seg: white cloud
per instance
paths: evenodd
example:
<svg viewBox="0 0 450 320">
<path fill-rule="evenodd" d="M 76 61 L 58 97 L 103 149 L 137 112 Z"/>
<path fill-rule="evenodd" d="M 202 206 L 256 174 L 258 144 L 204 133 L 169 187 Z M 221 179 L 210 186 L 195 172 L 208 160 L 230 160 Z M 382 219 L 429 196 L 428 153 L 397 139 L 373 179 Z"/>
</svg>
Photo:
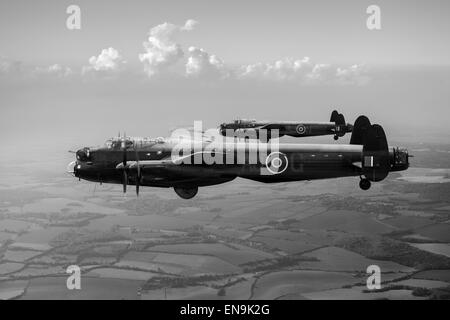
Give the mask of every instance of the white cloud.
<svg viewBox="0 0 450 320">
<path fill-rule="evenodd" d="M 121 56 L 117 50 L 111 47 L 110 48 L 102 50 L 98 56 L 92 56 L 89 60 L 89 66 L 83 67 L 82 72 L 84 74 L 90 72 L 116 72 L 122 70 L 123 66 L 126 62 Z"/>
<path fill-rule="evenodd" d="M 0 56 L 0 74 L 17 74 L 22 73 L 24 68 L 22 62 L 6 58 L 7 57 Z"/>
<path fill-rule="evenodd" d="M 73 71 L 68 67 L 62 66 L 58 64 L 53 64 L 53 65 L 46 67 L 36 67 L 34 71 L 34 74 L 41 75 L 50 75 L 63 78 L 69 76 L 73 74 Z"/>
<path fill-rule="evenodd" d="M 185 31 L 190 31 L 194 29 L 194 27 L 199 23 L 196 20 L 190 19 L 188 20 L 187 20 L 185 24 L 181 29 Z"/>
<path fill-rule="evenodd" d="M 310 83 L 313 83 L 326 84 L 336 80 L 336 69 L 334 68 L 329 64 L 328 64 L 318 63 L 320 64 L 315 64 L 312 69 L 311 72 L 306 75 L 306 81 Z"/>
<path fill-rule="evenodd" d="M 177 36 L 184 31 L 192 31 L 198 23 L 190 19 L 185 22 L 184 27 L 166 22 L 150 29 L 148 40 L 143 43 L 146 52 L 139 55 L 139 59 L 144 65 L 144 70 L 150 78 L 167 72 L 175 66 L 181 65 L 181 60 L 185 66 L 185 76 L 192 79 L 222 79 L 226 78 L 238 80 L 287 81 L 302 84 L 325 84 L 356 85 L 365 84 L 369 79 L 364 68 L 359 65 L 355 65 L 345 68 L 322 63 L 313 63 L 308 56 L 301 59 L 285 58 L 267 63 L 258 63 L 234 67 L 226 65 L 219 57 L 195 46 L 190 46 L 186 54 L 181 44 L 176 41 Z"/>
<path fill-rule="evenodd" d="M 189 77 L 195 77 L 218 78 L 224 78 L 229 76 L 229 73 L 223 61 L 215 55 L 211 55 L 203 49 L 194 47 L 190 47 L 188 51 L 189 51 L 189 56 L 186 65 L 186 75 Z"/>
<path fill-rule="evenodd" d="M 367 83 L 369 79 L 364 68 L 360 65 L 354 65 L 348 68 L 337 67 L 329 64 L 317 63 L 312 63 L 310 57 L 306 57 L 302 59 L 296 59 L 286 58 L 269 63 L 259 63 L 241 66 L 237 74 L 238 78 L 243 79 L 265 80 L 272 81 L 286 81 L 297 82 L 301 84 L 318 84 L 361 85 Z"/>
<path fill-rule="evenodd" d="M 184 52 L 180 44 L 175 42 L 175 38 L 177 34 L 183 31 L 189 31 L 193 30 L 197 22 L 191 19 L 186 21 L 185 26 L 180 26 L 166 22 L 156 26 L 151 29 L 150 30 L 148 39 L 143 44 L 146 53 L 139 54 L 139 59 L 144 65 L 144 69 L 148 76 L 152 77 L 168 70 L 168 68 L 174 65 L 182 59 L 184 55 Z"/>
<path fill-rule="evenodd" d="M 185 77 L 194 80 L 212 80 L 227 79 L 237 81 L 266 81 L 287 82 L 302 85 L 363 85 L 369 83 L 370 79 L 366 66 L 355 64 L 349 67 L 345 67 L 322 63 L 313 62 L 308 56 L 301 59 L 284 58 L 271 62 L 262 62 L 238 66 L 227 65 L 224 61 L 215 54 L 211 54 L 202 48 L 195 46 L 191 46 L 186 50 L 178 40 L 178 36 L 195 29 L 198 24 L 196 20 L 188 19 L 182 26 L 166 22 L 155 26 L 150 29 L 147 41 L 143 42 L 144 53 L 139 54 L 139 60 L 143 63 L 145 72 L 149 78 L 170 73 L 173 76 Z M 110 47 L 102 50 L 98 56 L 92 56 L 89 60 L 89 65 L 82 67 L 81 74 L 99 75 L 105 78 L 115 77 L 123 72 L 126 62 L 115 48 Z M 46 68 L 25 66 L 20 62 L 0 57 L 0 74 L 17 75 L 21 77 L 29 75 L 55 75 L 59 77 L 64 77 L 74 74 L 70 68 L 55 64 Z"/>
<path fill-rule="evenodd" d="M 366 66 L 356 64 L 346 69 L 344 68 L 338 68 L 336 75 L 339 83 L 345 85 L 349 84 L 350 85 L 363 85 L 367 84 L 370 80 L 367 70 Z"/>
<path fill-rule="evenodd" d="M 284 80 L 297 80 L 305 77 L 308 73 L 312 71 L 314 67 L 309 58 L 306 57 L 300 60 L 295 60 L 290 58 L 286 58 L 270 63 L 259 63 L 242 66 L 238 75 L 238 77 L 243 79 L 250 78 L 254 79 L 277 80 L 281 81 Z"/>
</svg>

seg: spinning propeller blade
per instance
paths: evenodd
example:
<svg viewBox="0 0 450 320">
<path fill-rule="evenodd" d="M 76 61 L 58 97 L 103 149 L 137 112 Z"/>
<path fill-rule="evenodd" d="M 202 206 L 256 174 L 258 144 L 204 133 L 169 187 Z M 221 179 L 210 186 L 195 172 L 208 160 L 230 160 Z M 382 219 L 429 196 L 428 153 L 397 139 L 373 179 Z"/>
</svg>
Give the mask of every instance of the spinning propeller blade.
<svg viewBox="0 0 450 320">
<path fill-rule="evenodd" d="M 122 141 L 123 157 L 123 192 L 126 193 L 127 186 L 128 182 L 127 167 L 127 157 L 126 144 L 125 137 Z"/>
<path fill-rule="evenodd" d="M 138 152 L 135 146 L 136 160 L 137 169 L 136 184 L 136 195 L 139 196 L 139 190 L 141 179 L 141 174 L 139 161 L 139 157 Z"/>
<path fill-rule="evenodd" d="M 126 193 L 128 181 L 128 178 L 126 170 L 124 168 L 123 175 L 123 193 Z"/>
</svg>

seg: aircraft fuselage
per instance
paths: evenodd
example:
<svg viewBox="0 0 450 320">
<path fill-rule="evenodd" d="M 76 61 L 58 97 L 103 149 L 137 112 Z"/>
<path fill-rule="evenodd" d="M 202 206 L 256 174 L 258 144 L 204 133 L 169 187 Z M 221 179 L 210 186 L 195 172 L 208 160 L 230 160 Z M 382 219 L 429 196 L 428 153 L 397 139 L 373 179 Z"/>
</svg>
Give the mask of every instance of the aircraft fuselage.
<svg viewBox="0 0 450 320">
<path fill-rule="evenodd" d="M 217 184 L 230 181 L 237 177 L 268 183 L 321 179 L 362 175 L 361 167 L 357 165 L 363 161 L 363 149 L 362 145 L 326 144 L 279 144 L 276 151 L 269 148 L 261 157 L 258 151 L 262 143 L 226 143 L 222 150 L 215 150 L 216 161 L 212 164 L 207 163 L 205 159 L 201 159 L 201 163 L 195 163 L 194 157 L 189 165 L 185 163 L 148 167 L 142 166 L 141 186 L 172 187 L 179 185 L 189 185 L 204 186 Z M 75 176 L 85 180 L 97 182 L 122 184 L 123 180 L 122 171 L 117 169 L 123 158 L 124 151 L 120 149 L 114 150 L 103 148 L 89 149 L 89 158 L 84 161 L 77 159 L 74 169 Z M 127 162 L 133 163 L 138 160 L 143 163 L 172 158 L 173 143 L 164 143 L 138 147 L 126 150 Z M 267 171 L 267 157 L 274 151 L 280 154 L 282 169 Z M 393 170 L 397 170 L 394 156 L 395 148 L 389 148 L 391 165 Z M 128 184 L 135 184 L 132 173 L 129 178 Z M 206 150 L 202 148 L 202 153 Z M 193 148 L 192 153 L 196 153 Z"/>
</svg>

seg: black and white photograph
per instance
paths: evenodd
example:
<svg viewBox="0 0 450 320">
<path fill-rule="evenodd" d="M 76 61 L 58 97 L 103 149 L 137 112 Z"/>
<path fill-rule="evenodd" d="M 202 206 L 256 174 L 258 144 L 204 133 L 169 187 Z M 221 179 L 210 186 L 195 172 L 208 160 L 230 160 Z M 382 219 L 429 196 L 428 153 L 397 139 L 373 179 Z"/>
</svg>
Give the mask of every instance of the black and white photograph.
<svg viewBox="0 0 450 320">
<path fill-rule="evenodd" d="M 170 309 L 176 319 L 251 316 L 262 319 L 276 315 L 275 306 L 285 300 L 450 300 L 450 1 L 440 0 L 317 0 L 246 1 L 190 0 L 131 0 L 0 0 L 0 300 L 144 300 L 157 306 L 156 300 L 177 301 Z"/>
</svg>

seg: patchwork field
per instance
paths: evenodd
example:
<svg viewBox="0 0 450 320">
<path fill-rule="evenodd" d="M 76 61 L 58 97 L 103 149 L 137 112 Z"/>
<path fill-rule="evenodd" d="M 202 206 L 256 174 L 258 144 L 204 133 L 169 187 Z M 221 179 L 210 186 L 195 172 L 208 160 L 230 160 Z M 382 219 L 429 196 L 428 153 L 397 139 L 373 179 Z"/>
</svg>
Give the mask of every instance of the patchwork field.
<svg viewBox="0 0 450 320">
<path fill-rule="evenodd" d="M 373 265 L 378 265 L 383 273 L 401 272 L 406 273 L 410 273 L 415 271 L 415 269 L 408 267 L 389 261 L 385 261 L 369 259 L 361 255 L 341 248 L 331 247 L 327 247 L 310 252 L 305 254 L 305 256 L 317 258 L 319 261 L 306 261 L 301 263 L 301 266 L 305 268 L 318 270 L 339 271 L 344 271 L 351 272 L 360 271 L 365 273 L 368 266 Z"/>
<path fill-rule="evenodd" d="M 18 271 L 24 267 L 24 264 L 18 263 L 9 262 L 5 262 L 0 264 L 0 275 L 4 275 L 16 272 L 17 271 Z"/>
<path fill-rule="evenodd" d="M 132 194 L 123 195 L 120 186 L 107 185 L 97 186 L 49 171 L 29 170 L 15 173 L 0 167 L 6 180 L 0 188 L 0 299 L 295 299 L 445 299 L 450 286 L 450 184 L 448 180 L 449 169 L 417 168 L 393 174 L 366 192 L 360 190 L 354 177 L 348 178 L 267 185 L 241 179 L 222 185 L 203 188 L 193 200 L 181 200 L 170 190 L 144 187 L 138 199 Z M 82 291 L 68 291 L 66 267 L 74 264 L 82 267 Z M 369 291 L 365 284 L 368 276 L 366 270 L 369 265 L 378 265 L 381 269 L 382 289 Z M 41 169 L 46 167 L 38 161 L 33 165 Z M 431 161 L 418 156 L 417 161 Z M 20 169 L 30 168 L 28 163 Z"/>
<path fill-rule="evenodd" d="M 142 281 L 132 280 L 91 278 L 85 278 L 81 285 L 82 285 L 81 290 L 67 290 L 65 277 L 49 277 L 45 278 L 31 279 L 25 294 L 20 298 L 26 300 L 54 300 L 58 299 L 71 300 L 109 299 L 122 300 L 137 299 L 138 297 L 137 293 Z"/>
<path fill-rule="evenodd" d="M 445 244 L 437 243 L 416 243 L 411 245 L 422 250 L 430 252 L 441 255 L 446 255 L 444 256 L 450 257 L 450 244 L 446 243 Z"/>
<path fill-rule="evenodd" d="M 97 268 L 93 270 L 86 273 L 86 277 L 96 277 L 103 278 L 118 279 L 135 280 L 139 280 L 144 281 L 149 279 L 152 277 L 158 275 L 153 273 L 133 270 L 129 270 L 110 268 Z"/>
<path fill-rule="evenodd" d="M 417 273 L 415 273 L 412 277 L 416 279 L 425 279 L 442 281 L 446 282 L 450 284 L 450 270 L 427 270 Z"/>
<path fill-rule="evenodd" d="M 340 288 L 345 285 L 356 283 L 359 280 L 350 274 L 335 272 L 301 270 L 300 270 L 296 270 L 292 271 L 283 271 L 270 273 L 259 278 L 254 284 L 253 299 L 278 299 L 291 294 L 296 294 L 300 295 L 320 289 L 325 290 L 335 288 Z"/>
<path fill-rule="evenodd" d="M 168 273 L 173 273 L 183 275 L 192 275 L 209 273 L 212 274 L 232 274 L 240 271 L 239 268 L 227 262 L 212 256 L 188 254 L 179 254 L 152 252 L 131 252 L 126 254 L 120 262 L 115 265 L 120 266 L 126 266 L 138 268 L 143 268 L 147 270 L 162 270 Z"/>
<path fill-rule="evenodd" d="M 5 300 L 14 299 L 19 297 L 24 293 L 26 288 L 28 284 L 28 281 L 24 280 L 20 280 L 18 281 L 9 281 L 1 283 L 0 290 L 0 300 Z"/>
<path fill-rule="evenodd" d="M 376 300 L 380 299 L 399 300 L 422 300 L 426 298 L 414 297 L 412 294 L 412 290 L 393 290 L 384 292 L 380 292 L 366 293 L 360 288 L 352 288 L 348 289 L 337 289 L 306 293 L 304 295 L 305 298 L 315 300 Z"/>
<path fill-rule="evenodd" d="M 168 289 L 155 290 L 148 292 L 142 293 L 142 300 L 163 300 L 167 299 L 172 300 L 182 299 L 191 300 L 207 300 L 216 299 L 217 295 L 217 290 L 213 288 L 204 286 L 195 287 Z"/>
<path fill-rule="evenodd" d="M 260 260 L 269 259 L 274 257 L 274 255 L 269 253 L 236 244 L 231 245 L 227 245 L 219 243 L 204 243 L 202 244 L 187 244 L 165 245 L 158 245 L 148 248 L 152 252 L 163 252 L 177 254 L 182 254 L 203 255 L 214 256 L 233 265 L 238 266 L 238 265 Z"/>
<path fill-rule="evenodd" d="M 441 223 L 425 226 L 415 230 L 417 233 L 425 237 L 433 239 L 438 242 L 444 242 L 449 243 L 450 241 L 450 224 L 446 224 Z"/>
<path fill-rule="evenodd" d="M 20 213 L 24 214 L 31 213 L 42 213 L 49 214 L 56 213 L 60 214 L 62 213 L 67 215 L 74 214 L 81 212 L 92 212 L 98 214 L 109 214 L 113 215 L 122 213 L 123 210 L 112 208 L 100 206 L 89 202 L 85 202 L 77 201 L 69 199 L 61 198 L 49 198 L 45 199 L 41 199 L 37 201 L 30 203 L 26 204 L 20 208 L 14 207 L 10 207 L 9 210 L 12 213 Z"/>
<path fill-rule="evenodd" d="M 41 253 L 36 251 L 20 250 L 9 250 L 7 251 L 6 251 L 3 257 L 4 260 L 6 260 L 14 262 L 24 262 L 24 261 L 32 258 L 40 254 Z"/>
</svg>

